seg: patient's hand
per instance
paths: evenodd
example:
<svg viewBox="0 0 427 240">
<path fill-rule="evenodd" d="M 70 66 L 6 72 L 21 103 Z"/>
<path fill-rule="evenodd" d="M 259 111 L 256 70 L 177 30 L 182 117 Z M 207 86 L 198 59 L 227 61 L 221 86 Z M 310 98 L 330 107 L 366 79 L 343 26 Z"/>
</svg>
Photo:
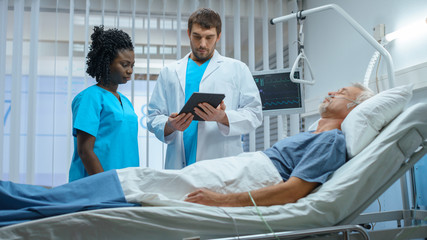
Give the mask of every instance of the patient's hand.
<svg viewBox="0 0 427 240">
<path fill-rule="evenodd" d="M 281 182 L 277 184 L 265 187 L 255 190 L 251 190 L 251 194 L 253 200 L 250 197 L 248 192 L 221 194 L 205 189 L 199 189 L 189 194 L 185 201 L 211 206 L 234 207 L 253 206 L 254 200 L 258 206 L 264 206 L 281 205 L 295 202 L 299 199 L 306 196 L 316 188 L 320 184 L 317 182 L 308 182 L 297 177 L 292 176 L 285 182 Z"/>
<path fill-rule="evenodd" d="M 231 206 L 227 203 L 228 201 L 228 195 L 218 193 L 205 189 L 199 189 L 189 194 L 185 200 L 185 201 L 195 203 L 211 206 Z"/>
</svg>

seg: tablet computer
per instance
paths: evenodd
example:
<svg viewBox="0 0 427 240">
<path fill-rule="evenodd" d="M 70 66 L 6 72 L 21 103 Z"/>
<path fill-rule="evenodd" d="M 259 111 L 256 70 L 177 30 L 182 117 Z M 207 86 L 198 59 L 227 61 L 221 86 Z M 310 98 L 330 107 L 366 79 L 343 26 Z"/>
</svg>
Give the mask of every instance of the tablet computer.
<svg viewBox="0 0 427 240">
<path fill-rule="evenodd" d="M 208 93 L 194 92 L 188 100 L 186 104 L 184 106 L 179 113 L 179 114 L 184 113 L 192 113 L 194 116 L 193 120 L 200 121 L 205 121 L 201 118 L 196 114 L 195 115 L 194 108 L 199 106 L 197 104 L 205 102 L 210 104 L 211 105 L 216 108 L 221 102 L 225 97 L 225 94 L 212 93 Z"/>
</svg>

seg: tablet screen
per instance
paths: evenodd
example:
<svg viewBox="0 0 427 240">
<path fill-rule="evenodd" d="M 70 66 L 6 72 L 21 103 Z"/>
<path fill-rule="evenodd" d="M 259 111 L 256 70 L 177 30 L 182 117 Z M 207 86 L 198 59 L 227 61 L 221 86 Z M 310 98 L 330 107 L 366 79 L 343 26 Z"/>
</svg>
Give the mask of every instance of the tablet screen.
<svg viewBox="0 0 427 240">
<path fill-rule="evenodd" d="M 205 121 L 201 118 L 196 114 L 195 115 L 194 108 L 199 106 L 197 104 L 205 102 L 210 104 L 211 105 L 216 108 L 221 102 L 225 97 L 225 95 L 223 94 L 211 93 L 206 93 L 194 92 L 179 113 L 179 114 L 184 113 L 192 113 L 194 116 L 193 120 L 200 121 Z"/>
</svg>

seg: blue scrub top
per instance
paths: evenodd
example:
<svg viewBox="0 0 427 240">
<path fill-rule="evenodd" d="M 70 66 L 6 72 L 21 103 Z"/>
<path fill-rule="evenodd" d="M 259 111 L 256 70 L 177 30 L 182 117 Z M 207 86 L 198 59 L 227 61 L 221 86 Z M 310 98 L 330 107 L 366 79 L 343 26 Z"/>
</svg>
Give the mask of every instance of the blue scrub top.
<svg viewBox="0 0 427 240">
<path fill-rule="evenodd" d="M 138 132 L 138 119 L 131 103 L 125 96 L 119 93 L 122 103 L 110 92 L 95 85 L 86 89 L 77 95 L 72 102 L 73 124 L 74 148 L 74 153 L 69 173 L 69 182 L 89 175 L 86 171 L 77 151 L 77 129 L 96 137 L 94 151 L 98 158 L 104 170 L 119 169 L 129 167 L 135 167 L 139 166 L 139 160 L 137 136 Z"/>
<path fill-rule="evenodd" d="M 210 59 L 201 65 L 197 65 L 190 57 L 187 64 L 186 76 L 185 95 L 185 104 L 194 92 L 198 92 L 199 90 L 200 83 L 202 79 L 204 73 L 210 61 Z M 197 147 L 198 121 L 192 121 L 188 128 L 184 131 L 183 136 L 185 152 L 186 164 L 187 166 L 196 162 Z"/>
</svg>

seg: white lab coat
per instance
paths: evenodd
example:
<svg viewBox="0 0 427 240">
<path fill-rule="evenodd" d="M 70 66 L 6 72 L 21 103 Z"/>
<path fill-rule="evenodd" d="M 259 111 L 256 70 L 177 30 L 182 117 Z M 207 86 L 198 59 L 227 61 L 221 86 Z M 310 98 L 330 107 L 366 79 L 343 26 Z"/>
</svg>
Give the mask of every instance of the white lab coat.
<svg viewBox="0 0 427 240">
<path fill-rule="evenodd" d="M 229 127 L 213 121 L 198 121 L 198 136 L 196 161 L 237 155 L 243 151 L 242 147 L 241 136 L 257 128 L 262 123 L 262 107 L 258 89 L 247 66 L 241 61 L 221 56 L 216 50 L 205 71 L 200 84 L 199 92 L 220 93 L 225 94 L 226 113 L 229 121 Z M 160 73 L 148 106 L 148 112 L 147 125 L 150 132 L 154 133 L 159 140 L 168 144 L 165 165 L 165 169 L 180 169 L 186 166 L 183 133 L 178 130 L 164 138 L 164 128 L 169 115 L 175 112 L 178 113 L 184 105 L 185 99 L 185 79 L 189 53 L 185 57 L 163 68 Z"/>
</svg>

